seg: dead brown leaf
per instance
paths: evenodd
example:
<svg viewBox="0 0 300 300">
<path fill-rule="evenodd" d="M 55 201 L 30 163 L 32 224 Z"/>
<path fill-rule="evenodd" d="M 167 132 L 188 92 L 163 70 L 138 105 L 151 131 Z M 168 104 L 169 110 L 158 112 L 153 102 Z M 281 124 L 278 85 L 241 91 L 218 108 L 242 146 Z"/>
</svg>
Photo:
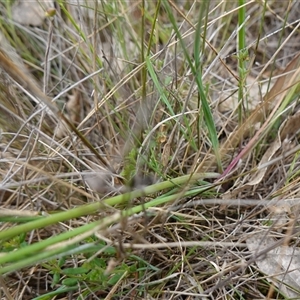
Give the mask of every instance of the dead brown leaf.
<svg viewBox="0 0 300 300">
<path fill-rule="evenodd" d="M 268 162 L 272 159 L 279 149 L 284 148 L 282 142 L 295 134 L 300 128 L 300 112 L 297 112 L 296 114 L 288 118 L 281 126 L 279 130 L 279 133 L 276 139 L 268 148 L 262 157 L 258 165 L 258 169 L 255 173 L 250 176 L 246 184 L 241 185 L 237 188 L 232 191 L 228 192 L 223 195 L 223 198 L 232 198 L 250 186 L 255 186 L 259 184 L 264 178 L 268 170 L 268 167 L 263 168 L 259 168 L 261 166 Z"/>
<path fill-rule="evenodd" d="M 297 133 L 297 132 L 300 128 L 300 110 L 293 115 L 289 117 L 288 118 L 281 132 L 280 133 L 281 140 L 287 139 Z"/>
<path fill-rule="evenodd" d="M 162 159 L 162 163 L 163 167 L 166 167 L 169 161 L 170 155 L 170 147 L 171 149 L 170 143 L 166 143 L 163 148 Z"/>
<path fill-rule="evenodd" d="M 267 280 L 271 281 L 282 292 L 287 296 L 291 298 L 299 298 L 299 293 L 295 292 L 295 290 L 299 290 L 300 286 L 300 251 L 292 247 L 282 245 L 284 246 L 275 247 L 275 248 L 267 252 L 265 256 L 256 260 L 256 264 L 259 270 L 267 275 Z M 249 251 L 255 255 L 265 249 L 269 248 L 272 244 L 276 245 L 276 240 L 270 237 L 266 237 L 265 234 L 256 234 L 246 240 Z"/>
<path fill-rule="evenodd" d="M 36 1 L 18 0 L 20 1 L 16 1 L 12 7 L 12 16 L 13 20 L 23 25 L 28 26 L 30 25 L 35 26 L 40 26 L 43 24 L 44 20 L 46 17 L 46 11 L 51 8 L 54 8 L 54 4 L 52 0 L 43 1 L 43 0 Z"/>
<path fill-rule="evenodd" d="M 255 109 L 260 103 L 261 99 L 260 94 L 266 94 L 269 83 L 268 81 L 261 82 L 257 82 L 255 78 L 249 75 L 248 75 L 246 79 L 246 84 L 249 89 L 247 89 L 248 98 L 247 105 L 247 109 L 251 110 L 251 111 Z M 236 92 L 232 96 L 232 91 L 228 92 L 224 91 L 224 93 L 222 90 L 222 98 L 219 105 L 218 110 L 223 113 L 229 111 L 235 111 L 238 107 L 239 103 L 238 102 L 238 97 Z"/>
<path fill-rule="evenodd" d="M 72 122 L 77 125 L 79 124 L 82 119 L 82 99 L 81 95 L 79 91 L 76 91 L 72 94 L 74 95 L 69 95 L 69 100 L 66 105 L 66 106 L 71 123 Z"/>
<path fill-rule="evenodd" d="M 263 101 L 252 113 L 242 126 L 237 129 L 222 146 L 220 151 L 222 156 L 226 153 L 228 153 L 228 150 L 236 147 L 249 133 L 251 129 L 253 129 L 256 124 L 264 122 L 264 118 L 269 115 L 270 111 L 277 105 L 279 100 L 284 98 L 284 95 L 288 92 L 289 88 L 298 82 L 298 76 L 294 77 L 295 72 L 297 71 L 300 66 L 300 53 L 298 53 L 285 69 L 282 74 L 283 74 L 275 83 L 271 90 L 263 97 Z"/>
</svg>

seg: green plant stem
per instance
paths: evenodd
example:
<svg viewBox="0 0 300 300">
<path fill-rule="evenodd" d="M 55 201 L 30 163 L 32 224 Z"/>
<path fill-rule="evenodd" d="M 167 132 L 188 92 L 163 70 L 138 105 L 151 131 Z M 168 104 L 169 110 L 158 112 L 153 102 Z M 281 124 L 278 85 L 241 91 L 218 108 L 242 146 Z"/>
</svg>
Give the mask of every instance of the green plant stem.
<svg viewBox="0 0 300 300">
<path fill-rule="evenodd" d="M 219 145 L 218 136 L 211 110 L 204 91 L 204 86 L 203 86 L 201 69 L 199 65 L 200 61 L 200 43 L 201 31 L 202 11 L 199 12 L 198 24 L 196 30 L 195 35 L 194 56 L 195 60 L 195 64 L 193 63 L 190 55 L 187 49 L 184 41 L 178 28 L 176 20 L 172 12 L 169 4 L 167 0 L 163 0 L 164 7 L 166 10 L 170 21 L 177 36 L 184 53 L 184 55 L 193 74 L 197 85 L 203 112 L 205 123 L 207 127 L 210 139 L 211 144 L 216 157 L 216 160 L 219 172 L 222 172 L 222 168 L 221 159 L 219 151 Z M 208 1 L 204 1 L 202 8 L 203 10 L 207 8 Z M 205 37 L 202 38 L 205 39 Z"/>
<path fill-rule="evenodd" d="M 245 82 L 247 74 L 246 61 L 247 57 L 246 42 L 245 24 L 243 25 L 245 21 L 246 15 L 245 0 L 239 0 L 238 3 L 239 3 L 238 18 L 238 23 L 240 27 L 240 29 L 238 32 L 238 50 L 239 56 L 238 54 L 239 75 L 240 81 L 239 79 L 238 101 L 239 104 L 238 109 L 238 116 L 239 124 L 242 124 L 243 108 L 245 104 L 245 99 L 244 90 Z"/>
<path fill-rule="evenodd" d="M 106 205 L 112 206 L 126 202 L 131 200 L 135 198 L 149 195 L 153 194 L 165 189 L 171 188 L 175 186 L 180 186 L 183 184 L 191 184 L 197 180 L 205 178 L 216 178 L 220 175 L 216 173 L 198 173 L 191 175 L 187 175 L 170 180 L 154 184 L 143 189 L 132 191 L 128 193 L 109 198 L 102 202 L 98 202 L 92 203 L 75 208 L 68 211 L 62 212 L 52 215 L 48 216 L 44 218 L 33 221 L 26 224 L 19 225 L 0 232 L 0 240 L 3 241 L 11 238 L 22 233 L 28 232 L 32 230 L 44 227 L 53 224 L 71 219 L 76 218 L 87 215 L 97 213 L 100 209 L 104 209 Z"/>
<path fill-rule="evenodd" d="M 6 254 L 0 257 L 0 265 L 5 263 L 14 262 L 10 265 L 4 266 L 0 269 L 0 274 L 2 274 L 22 268 L 37 262 L 38 260 L 42 260 L 65 252 L 69 250 L 81 241 L 91 235 L 96 231 L 105 229 L 113 223 L 120 221 L 121 218 L 128 217 L 141 212 L 147 209 L 154 207 L 173 201 L 182 197 L 190 197 L 200 193 L 208 188 L 207 186 L 187 191 L 181 191 L 178 193 L 168 196 L 162 196 L 148 202 L 128 209 L 121 212 L 116 213 L 111 216 L 107 217 L 95 222 L 82 226 L 75 229 L 36 243 Z M 74 238 L 73 243 L 69 240 Z M 38 223 L 36 221 L 30 223 Z M 58 243 L 62 245 L 54 245 Z M 39 253 L 43 250 L 43 254 Z"/>
</svg>

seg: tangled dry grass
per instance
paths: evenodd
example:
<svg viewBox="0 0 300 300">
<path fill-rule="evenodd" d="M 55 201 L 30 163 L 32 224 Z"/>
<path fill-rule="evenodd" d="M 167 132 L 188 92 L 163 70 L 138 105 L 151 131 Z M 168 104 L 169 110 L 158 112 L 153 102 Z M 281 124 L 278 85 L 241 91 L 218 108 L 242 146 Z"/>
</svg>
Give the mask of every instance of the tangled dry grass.
<svg viewBox="0 0 300 300">
<path fill-rule="evenodd" d="M 296 1 L 232 1 L 70 1 L 49 1 L 1 3 L 0 92 L 0 202 L 1 206 L 0 261 L 1 269 L 0 294 L 3 299 L 298 299 L 300 294 L 298 275 L 299 151 L 299 16 L 300 4 Z M 240 49 L 237 38 L 245 39 L 246 49 Z M 246 14 L 242 21 L 240 13 L 244 5 Z"/>
</svg>

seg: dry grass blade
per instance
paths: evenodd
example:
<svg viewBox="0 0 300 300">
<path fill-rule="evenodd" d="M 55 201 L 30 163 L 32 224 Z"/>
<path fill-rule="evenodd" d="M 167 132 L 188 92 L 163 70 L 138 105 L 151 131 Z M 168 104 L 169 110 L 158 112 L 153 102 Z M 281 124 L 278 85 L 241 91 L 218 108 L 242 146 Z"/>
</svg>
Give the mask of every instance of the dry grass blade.
<svg viewBox="0 0 300 300">
<path fill-rule="evenodd" d="M 58 109 L 51 101 L 51 99 L 44 94 L 35 82 L 33 78 L 27 74 L 24 73 L 20 67 L 21 66 L 17 66 L 9 57 L 7 52 L 6 54 L 1 48 L 0 55 L 0 66 L 6 73 L 10 75 L 13 80 L 14 80 L 22 86 L 26 88 L 29 92 L 33 93 L 35 97 L 52 110 L 55 114 L 58 114 L 59 110 Z M 3 39 L 2 37 L 2 41 L 3 43 Z"/>
<path fill-rule="evenodd" d="M 0 66 L 6 73 L 10 75 L 13 80 L 14 80 L 34 95 L 38 99 L 37 102 L 40 101 L 47 107 L 51 110 L 53 114 L 57 117 L 59 121 L 65 123 L 82 141 L 96 156 L 103 164 L 106 167 L 111 171 L 114 172 L 114 171 L 109 164 L 99 153 L 76 127 L 58 108 L 55 104 L 53 104 L 50 97 L 46 96 L 38 86 L 32 76 L 23 72 L 22 68 L 9 58 L 10 53 L 5 53 L 2 47 L 0 51 Z M 8 42 L 2 36 L 2 46 Z"/>
<path fill-rule="evenodd" d="M 270 91 L 264 96 L 262 104 L 254 111 L 238 130 L 234 132 L 222 146 L 220 151 L 223 155 L 233 149 L 249 134 L 251 130 L 254 130 L 256 124 L 262 124 L 249 143 L 231 163 L 221 176 L 225 176 L 232 171 L 240 159 L 244 157 L 256 144 L 261 136 L 265 131 L 277 110 L 283 101 L 289 90 L 295 86 L 298 90 L 300 66 L 300 52 L 296 56 L 285 69 L 282 76 L 278 79 Z M 264 121 L 265 116 L 267 116 L 267 120 Z"/>
<path fill-rule="evenodd" d="M 300 76 L 299 30 L 300 1 L 193 1 L 179 0 L 147 1 L 33 0 L 25 6 L 25 1 L 0 1 L 0 207 L 0 275 L 0 298 L 19 300 L 64 299 L 137 299 L 217 300 L 280 299 L 299 298 L 298 261 L 299 236 L 300 162 L 299 82 Z M 229 165 L 221 179 L 220 172 Z"/>
</svg>

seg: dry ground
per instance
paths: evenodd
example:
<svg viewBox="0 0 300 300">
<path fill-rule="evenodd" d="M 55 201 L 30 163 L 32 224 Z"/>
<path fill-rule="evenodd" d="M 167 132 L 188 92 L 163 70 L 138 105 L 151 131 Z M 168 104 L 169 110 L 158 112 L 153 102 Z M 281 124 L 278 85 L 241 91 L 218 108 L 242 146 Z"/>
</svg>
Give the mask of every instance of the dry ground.
<svg viewBox="0 0 300 300">
<path fill-rule="evenodd" d="M 299 144 L 299 24 L 300 1 L 120 1 L 32 1 L 1 1 L 0 90 L 0 227 L 1 299 L 300 299 L 298 251 L 299 187 L 298 166 Z M 245 48 L 238 43 L 243 39 Z"/>
</svg>

